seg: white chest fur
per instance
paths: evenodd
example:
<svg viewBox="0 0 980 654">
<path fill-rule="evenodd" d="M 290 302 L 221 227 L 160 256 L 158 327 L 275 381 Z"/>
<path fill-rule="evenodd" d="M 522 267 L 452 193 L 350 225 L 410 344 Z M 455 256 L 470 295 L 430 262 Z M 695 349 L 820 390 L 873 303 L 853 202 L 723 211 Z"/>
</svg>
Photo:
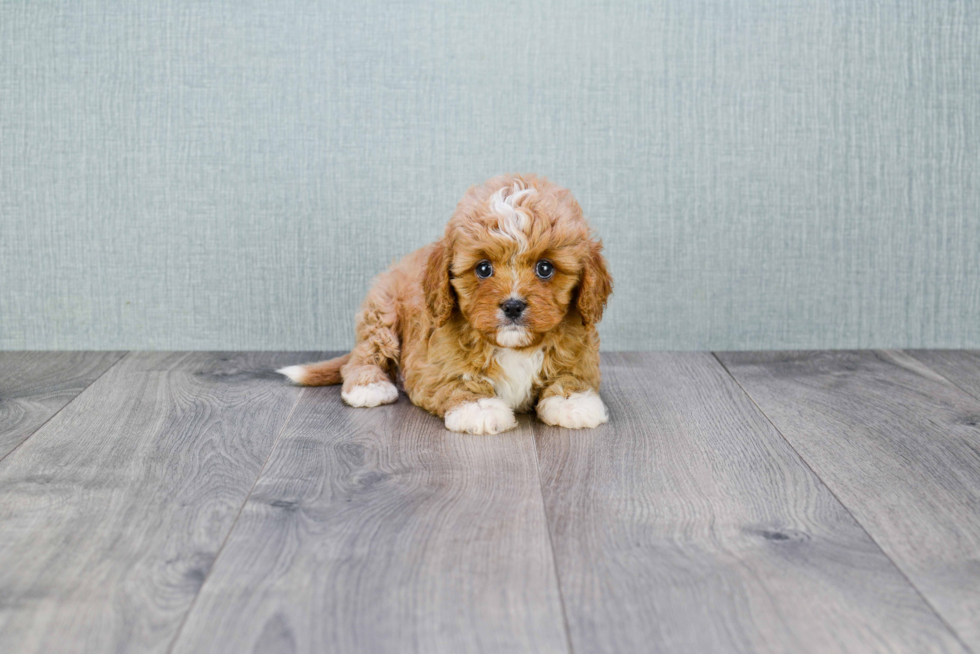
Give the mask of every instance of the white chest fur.
<svg viewBox="0 0 980 654">
<path fill-rule="evenodd" d="M 491 380 L 494 386 L 496 395 L 514 411 L 526 411 L 530 409 L 533 401 L 532 393 L 534 385 L 538 382 L 543 364 L 544 356 L 543 350 L 539 348 L 534 350 L 516 350 L 508 348 L 498 348 L 495 354 L 495 359 L 499 371 L 497 377 Z"/>
</svg>

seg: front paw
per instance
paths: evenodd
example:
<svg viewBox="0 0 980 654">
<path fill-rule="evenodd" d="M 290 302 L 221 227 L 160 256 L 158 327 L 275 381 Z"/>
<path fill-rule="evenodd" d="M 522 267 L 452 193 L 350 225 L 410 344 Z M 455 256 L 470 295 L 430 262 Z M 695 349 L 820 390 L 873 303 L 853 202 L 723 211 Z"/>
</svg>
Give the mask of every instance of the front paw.
<svg viewBox="0 0 980 654">
<path fill-rule="evenodd" d="M 559 395 L 551 396 L 540 401 L 537 406 L 537 415 L 545 424 L 573 429 L 588 428 L 593 428 L 608 421 L 608 414 L 605 406 L 598 394 L 590 390 L 580 393 L 573 393 L 567 398 Z"/>
<path fill-rule="evenodd" d="M 445 427 L 452 431 L 474 434 L 496 434 L 514 428 L 517 424 L 513 411 L 502 401 L 496 398 L 483 398 L 476 401 L 460 404 L 445 414 Z"/>
</svg>

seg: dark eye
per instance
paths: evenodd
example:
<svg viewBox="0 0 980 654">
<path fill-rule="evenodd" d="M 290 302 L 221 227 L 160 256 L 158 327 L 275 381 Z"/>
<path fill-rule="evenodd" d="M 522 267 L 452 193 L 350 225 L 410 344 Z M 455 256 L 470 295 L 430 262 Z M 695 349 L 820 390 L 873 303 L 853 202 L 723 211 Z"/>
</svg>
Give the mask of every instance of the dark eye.
<svg viewBox="0 0 980 654">
<path fill-rule="evenodd" d="M 478 278 L 484 279 L 489 277 L 493 275 L 493 269 L 492 264 L 488 261 L 485 260 L 478 263 L 475 269 L 475 272 Z"/>
<path fill-rule="evenodd" d="M 555 269 L 552 263 L 548 261 L 543 260 L 538 262 L 535 267 L 535 271 L 537 276 L 542 279 L 549 279 L 554 275 Z"/>
</svg>

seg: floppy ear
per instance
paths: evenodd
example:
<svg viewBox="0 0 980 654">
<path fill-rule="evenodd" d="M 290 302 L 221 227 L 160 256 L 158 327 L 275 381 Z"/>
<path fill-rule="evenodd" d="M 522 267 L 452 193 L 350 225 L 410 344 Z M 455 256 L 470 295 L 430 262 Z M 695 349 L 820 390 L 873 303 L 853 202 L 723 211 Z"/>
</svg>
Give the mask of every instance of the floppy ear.
<svg viewBox="0 0 980 654">
<path fill-rule="evenodd" d="M 605 260 L 601 253 L 602 247 L 601 242 L 591 242 L 581 278 L 577 303 L 577 308 L 585 325 L 594 325 L 600 321 L 608 297 L 612 292 L 612 279 L 608 272 Z"/>
<path fill-rule="evenodd" d="M 427 305 L 436 322 L 436 326 L 440 326 L 448 320 L 452 313 L 455 302 L 454 292 L 450 283 L 450 272 L 449 268 L 451 257 L 446 238 L 436 243 L 428 259 L 422 281 Z"/>
</svg>

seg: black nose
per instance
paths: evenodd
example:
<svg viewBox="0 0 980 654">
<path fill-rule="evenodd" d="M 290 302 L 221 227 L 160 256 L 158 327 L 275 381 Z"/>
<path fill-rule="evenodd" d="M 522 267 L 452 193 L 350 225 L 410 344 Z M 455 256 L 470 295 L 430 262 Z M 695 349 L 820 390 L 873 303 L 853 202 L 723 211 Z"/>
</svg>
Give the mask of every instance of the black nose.
<svg viewBox="0 0 980 654">
<path fill-rule="evenodd" d="M 513 298 L 507 300 L 500 305 L 506 317 L 510 319 L 516 319 L 521 315 L 527 306 L 526 302 Z"/>
</svg>

